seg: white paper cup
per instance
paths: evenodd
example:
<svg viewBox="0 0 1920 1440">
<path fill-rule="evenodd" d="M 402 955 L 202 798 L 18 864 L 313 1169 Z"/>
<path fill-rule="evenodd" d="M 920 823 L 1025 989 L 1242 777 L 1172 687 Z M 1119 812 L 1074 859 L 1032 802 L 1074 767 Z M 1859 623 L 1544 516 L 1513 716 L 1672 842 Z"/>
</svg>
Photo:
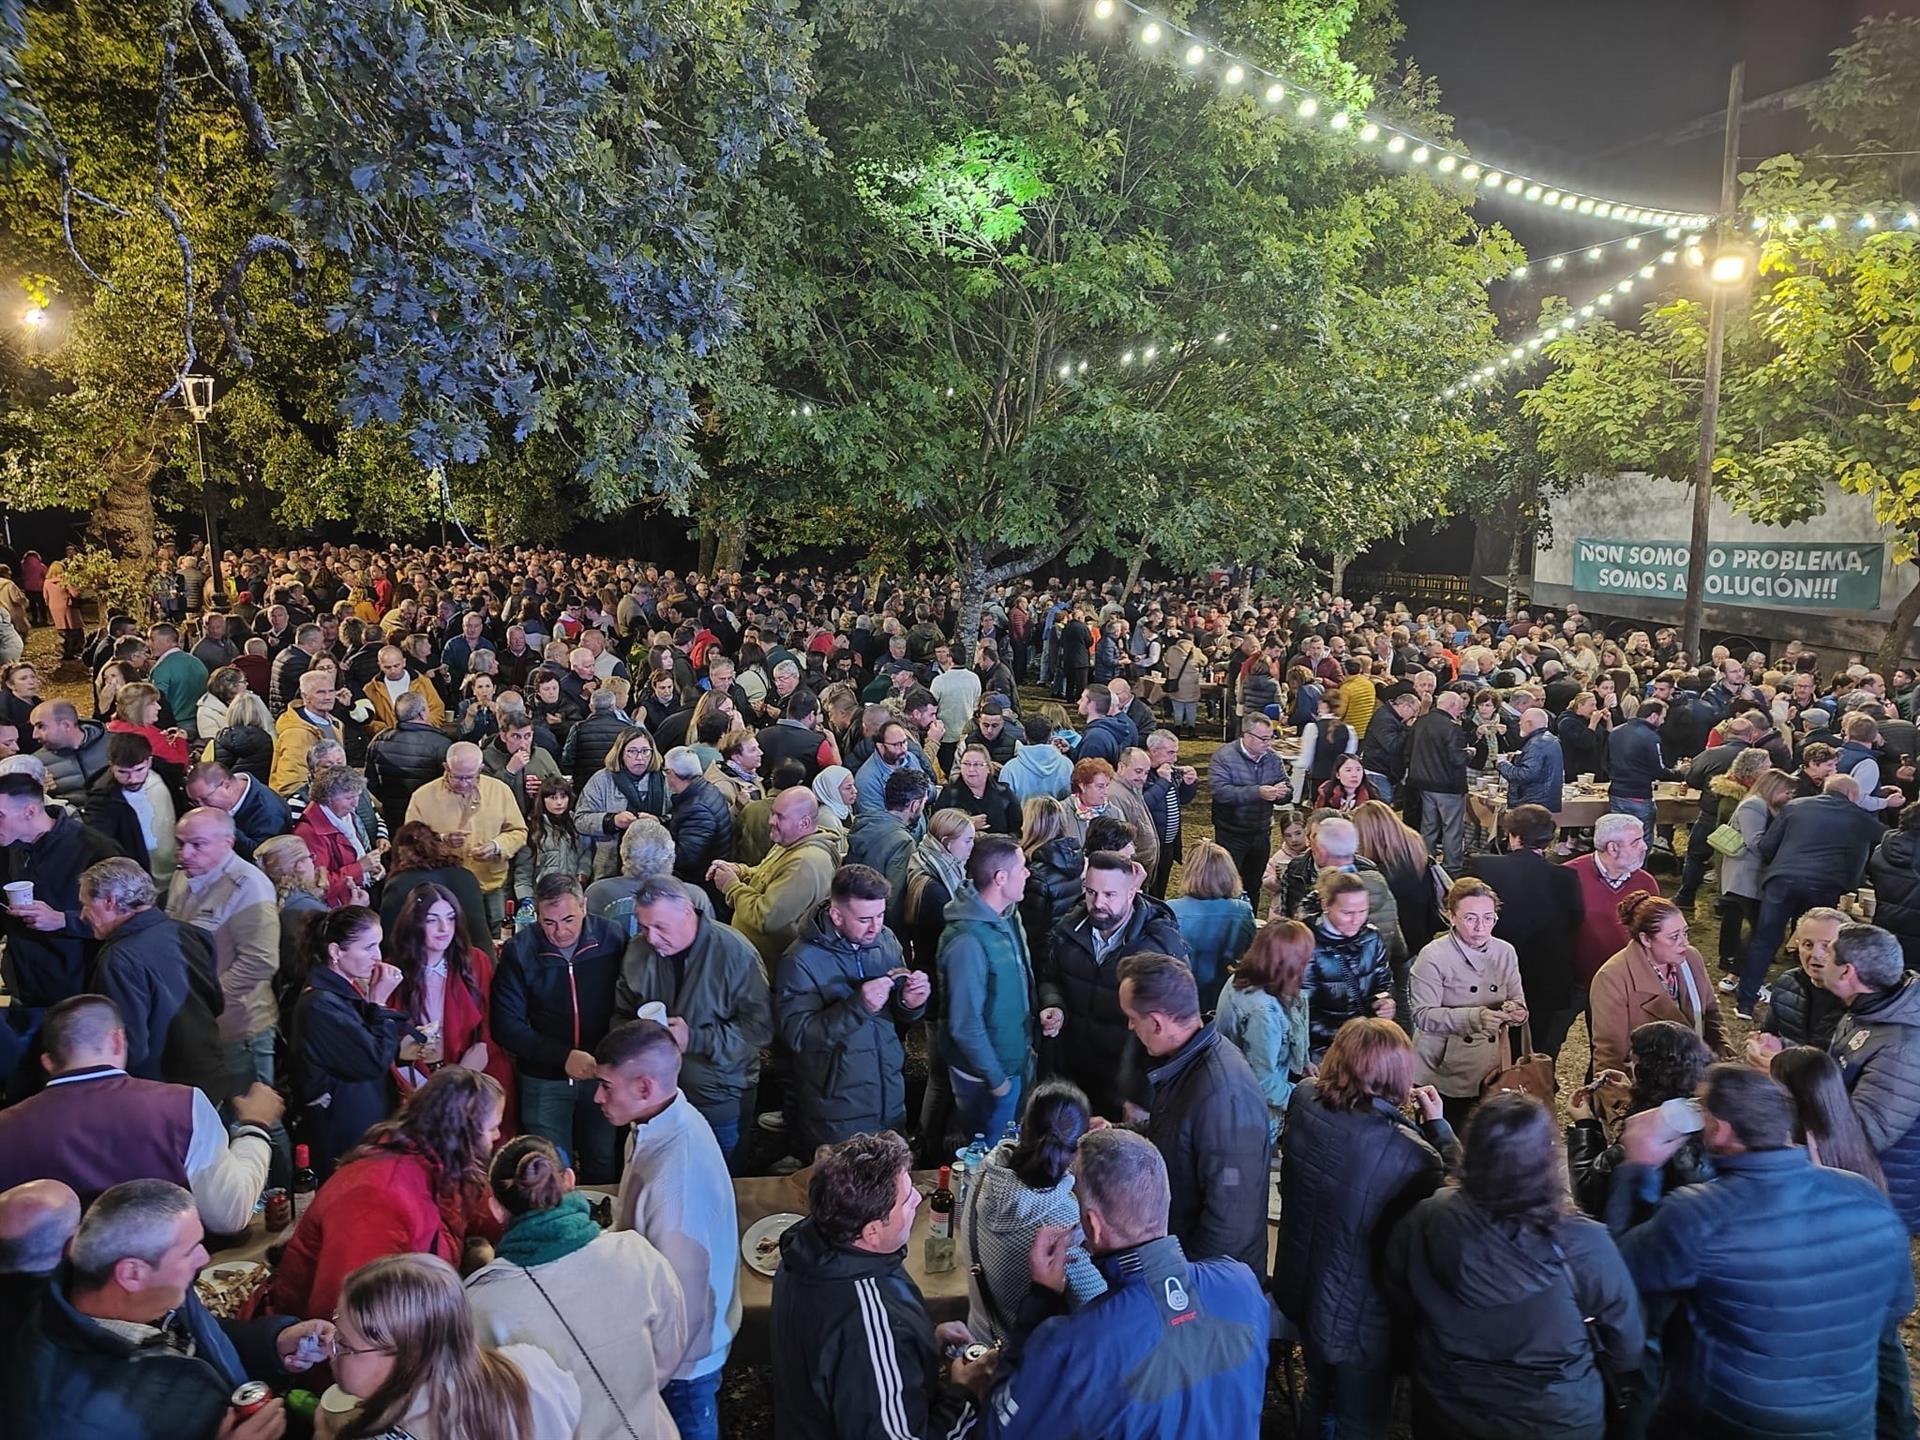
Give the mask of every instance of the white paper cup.
<svg viewBox="0 0 1920 1440">
<path fill-rule="evenodd" d="M 32 882 L 26 881 L 8 882 L 3 888 L 7 908 L 15 908 L 32 903 L 34 896 L 34 887 Z"/>
<path fill-rule="evenodd" d="M 652 1021 L 663 1026 L 667 1023 L 668 1017 L 667 1009 L 663 1003 L 655 1001 L 642 1004 L 636 1013 L 639 1019 Z"/>
</svg>

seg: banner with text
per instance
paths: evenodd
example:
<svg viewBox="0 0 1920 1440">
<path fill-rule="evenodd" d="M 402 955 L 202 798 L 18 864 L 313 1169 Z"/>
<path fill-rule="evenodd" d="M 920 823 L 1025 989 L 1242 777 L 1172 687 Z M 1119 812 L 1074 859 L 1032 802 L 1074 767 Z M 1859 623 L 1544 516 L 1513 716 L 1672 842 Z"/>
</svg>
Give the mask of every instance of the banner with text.
<svg viewBox="0 0 1920 1440">
<path fill-rule="evenodd" d="M 1706 601 L 1777 608 L 1803 606 L 1827 609 L 1873 610 L 1879 607 L 1884 551 L 1882 543 L 1784 543 L 1738 542 L 1710 546 L 1703 588 Z M 1580 592 L 1684 600 L 1690 547 L 1685 541 L 1576 538 L 1572 587 Z"/>
</svg>

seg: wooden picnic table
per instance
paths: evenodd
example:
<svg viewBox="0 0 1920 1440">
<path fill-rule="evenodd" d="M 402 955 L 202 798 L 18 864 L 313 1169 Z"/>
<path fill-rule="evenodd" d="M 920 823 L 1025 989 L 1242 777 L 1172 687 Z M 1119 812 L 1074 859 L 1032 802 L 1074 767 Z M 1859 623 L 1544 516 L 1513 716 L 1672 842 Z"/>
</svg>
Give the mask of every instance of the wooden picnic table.
<svg viewBox="0 0 1920 1440">
<path fill-rule="evenodd" d="M 1573 785 L 1563 789 L 1561 807 L 1554 812 L 1555 823 L 1562 829 L 1590 830 L 1598 819 L 1612 810 L 1605 786 L 1589 791 Z M 1701 794 L 1682 785 L 1661 785 L 1655 791 L 1656 823 L 1663 825 L 1689 825 L 1699 817 Z M 1506 807 L 1504 786 L 1469 790 L 1469 804 L 1475 821 L 1490 834 L 1497 830 L 1500 817 Z"/>
</svg>

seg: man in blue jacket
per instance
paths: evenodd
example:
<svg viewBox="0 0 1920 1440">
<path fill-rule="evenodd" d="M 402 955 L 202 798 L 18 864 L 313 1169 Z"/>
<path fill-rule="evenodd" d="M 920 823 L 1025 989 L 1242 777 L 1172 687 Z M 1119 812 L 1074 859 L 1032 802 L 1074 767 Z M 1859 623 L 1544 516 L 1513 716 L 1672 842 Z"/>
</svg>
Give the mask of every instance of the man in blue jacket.
<svg viewBox="0 0 1920 1440">
<path fill-rule="evenodd" d="M 1105 683 L 1086 686 L 1079 700 L 1078 711 L 1087 722 L 1075 760 L 1098 758 L 1106 760 L 1117 767 L 1121 751 L 1139 744 L 1140 738 L 1134 723 L 1123 714 L 1116 714 L 1113 693 Z"/>
<path fill-rule="evenodd" d="M 1507 806 L 1509 810 L 1523 804 L 1541 805 L 1550 812 L 1557 812 L 1561 806 L 1564 783 L 1564 757 L 1560 741 L 1550 730 L 1550 717 L 1544 709 L 1530 708 L 1521 715 L 1519 723 L 1522 745 L 1511 761 L 1499 761 L 1496 768 L 1508 783 Z"/>
<path fill-rule="evenodd" d="M 1647 1218 L 1620 1237 L 1620 1251 L 1646 1303 L 1670 1300 L 1684 1309 L 1683 1323 L 1670 1326 L 1664 1380 L 1649 1434 L 1697 1437 L 1821 1437 L 1825 1440 L 1867 1440 L 1876 1434 L 1876 1400 L 1883 1386 L 1904 1393 L 1906 1368 L 1898 1331 L 1916 1298 L 1905 1229 L 1881 1190 L 1857 1174 L 1816 1164 L 1795 1144 L 1791 1096 L 1766 1074 L 1741 1064 L 1711 1066 L 1699 1092 L 1703 1139 L 1719 1178 L 1666 1193 Z M 1661 1167 L 1687 1137 L 1667 1127 L 1658 1108 L 1629 1117 L 1622 1138 L 1627 1163 L 1615 1173 L 1615 1186 L 1632 1186 L 1644 1202 L 1659 1196 Z"/>
<path fill-rule="evenodd" d="M 1168 1234 L 1169 1184 L 1165 1163 L 1152 1143 L 1133 1132 L 1104 1128 L 1082 1138 L 1074 1169 L 1087 1248 L 1108 1284 L 1107 1293 L 1070 1314 L 1044 1320 L 1000 1359 L 987 1401 L 984 1432 L 990 1436 L 1046 1436 L 1050 1440 L 1181 1440 L 1194 1436 L 1247 1437 L 1259 1433 L 1270 1317 L 1259 1283 L 1243 1263 L 1229 1259 L 1188 1261 L 1178 1240 Z M 1035 1285 L 1023 1305 L 1022 1330 L 1065 1291 L 1069 1230 L 1048 1226 L 1035 1235 L 1032 1272 Z"/>
<path fill-rule="evenodd" d="M 1680 779 L 1680 773 L 1666 764 L 1662 752 L 1659 731 L 1666 719 L 1666 706 L 1655 699 L 1643 703 L 1633 718 L 1614 728 L 1608 739 L 1609 798 L 1612 811 L 1633 815 L 1641 821 L 1649 846 L 1653 844 L 1655 812 L 1653 788 L 1656 781 Z"/>
</svg>

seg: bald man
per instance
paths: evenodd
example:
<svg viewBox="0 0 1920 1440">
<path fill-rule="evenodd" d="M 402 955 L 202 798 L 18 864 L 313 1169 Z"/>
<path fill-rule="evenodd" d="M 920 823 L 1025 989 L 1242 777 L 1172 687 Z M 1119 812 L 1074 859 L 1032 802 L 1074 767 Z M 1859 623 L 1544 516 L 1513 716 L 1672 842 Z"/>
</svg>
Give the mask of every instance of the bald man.
<svg viewBox="0 0 1920 1440">
<path fill-rule="evenodd" d="M 794 787 L 779 793 L 769 814 L 769 834 L 774 846 L 757 866 L 741 866 L 726 860 L 714 861 L 707 879 L 732 907 L 732 925 L 747 937 L 771 970 L 798 934 L 804 921 L 828 895 L 837 860 L 833 842 L 818 828 L 818 799 L 807 787 Z"/>
<path fill-rule="evenodd" d="M 42 1281 L 59 1267 L 67 1245 L 79 1225 L 82 1207 L 76 1191 L 57 1179 L 35 1179 L 0 1192 L 0 1355 L 11 1352 L 14 1330 L 40 1288 Z"/>
<path fill-rule="evenodd" d="M 1551 812 L 1559 811 L 1564 780 L 1564 757 L 1559 739 L 1551 732 L 1549 712 L 1541 708 L 1528 708 L 1520 717 L 1519 728 L 1522 744 L 1512 759 L 1497 761 L 1498 771 L 1508 783 L 1507 809 L 1523 804 L 1539 804 Z"/>
<path fill-rule="evenodd" d="M 364 687 L 362 692 L 373 707 L 374 717 L 371 729 L 375 735 L 391 729 L 399 723 L 395 711 L 400 698 L 408 694 L 419 695 L 423 706 L 423 719 L 438 728 L 445 720 L 444 705 L 436 689 L 426 677 L 413 675 L 409 671 L 404 653 L 395 645 L 383 645 L 377 653 L 378 673 Z"/>
<path fill-rule="evenodd" d="M 438 834 L 454 837 L 463 855 L 463 864 L 477 879 L 490 925 L 497 935 L 505 921 L 507 881 L 512 858 L 527 842 L 527 827 L 514 791 L 503 782 L 483 773 L 483 753 L 478 745 L 462 741 L 448 747 L 440 780 L 419 787 L 409 803 L 405 820 L 425 823 Z"/>
</svg>

